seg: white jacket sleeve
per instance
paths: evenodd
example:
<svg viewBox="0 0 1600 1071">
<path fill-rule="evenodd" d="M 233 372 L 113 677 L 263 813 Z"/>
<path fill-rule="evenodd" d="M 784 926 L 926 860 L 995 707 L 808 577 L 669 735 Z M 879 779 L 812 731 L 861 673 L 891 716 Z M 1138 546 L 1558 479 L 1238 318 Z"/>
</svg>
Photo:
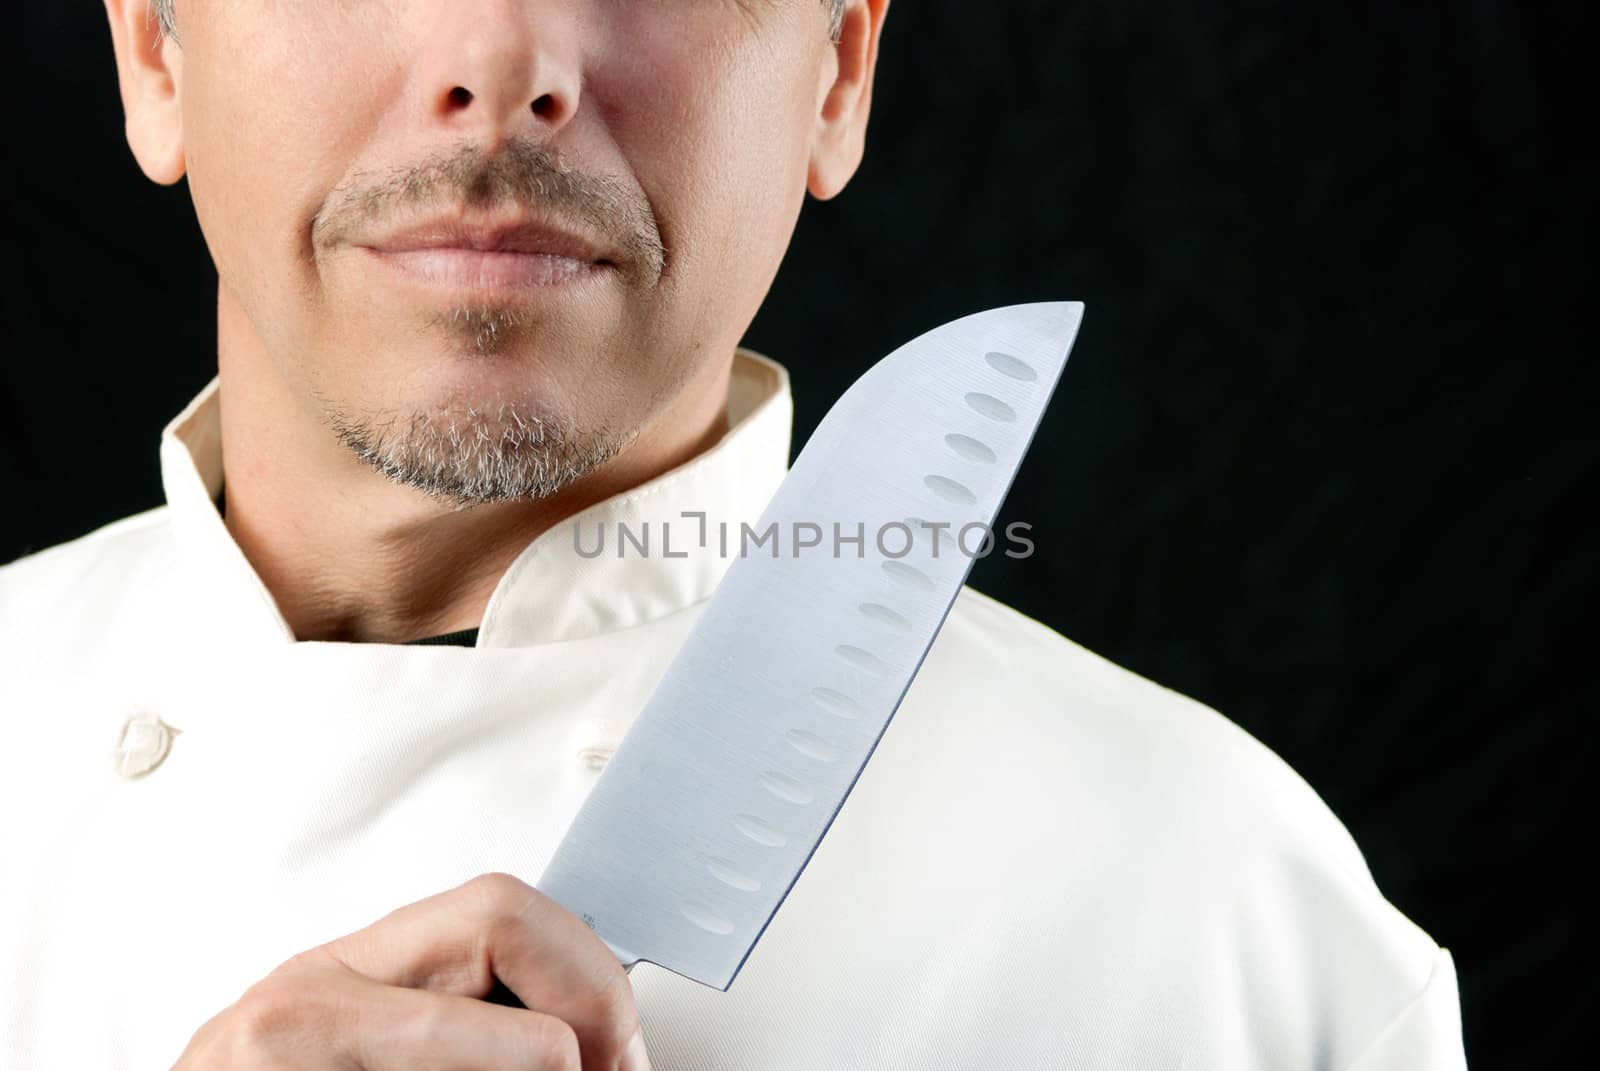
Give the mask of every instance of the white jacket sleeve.
<svg viewBox="0 0 1600 1071">
<path fill-rule="evenodd" d="M 1350 1067 L 1349 1071 L 1456 1071 L 1465 1067 L 1457 981 L 1452 958 L 1448 951 L 1441 949 L 1437 955 L 1428 982 L 1416 998 L 1399 1013 Z"/>
</svg>

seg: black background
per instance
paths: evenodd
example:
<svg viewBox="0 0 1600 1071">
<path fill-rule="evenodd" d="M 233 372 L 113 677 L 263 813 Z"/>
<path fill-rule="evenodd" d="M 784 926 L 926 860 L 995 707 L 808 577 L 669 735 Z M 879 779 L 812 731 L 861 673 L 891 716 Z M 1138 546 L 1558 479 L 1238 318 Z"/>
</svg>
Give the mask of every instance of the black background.
<svg viewBox="0 0 1600 1071">
<path fill-rule="evenodd" d="M 967 311 L 1028 300 L 1081 299 L 1089 308 L 1075 354 L 1002 518 L 1034 524 L 1035 558 L 980 562 L 972 582 L 1107 657 L 1222 710 L 1299 769 L 1352 830 L 1385 894 L 1456 956 L 1474 1067 L 1535 1067 L 1582 1059 L 1592 984 L 1558 969 L 1587 960 L 1586 808 L 1594 701 L 1582 614 L 1597 573 L 1593 528 L 1579 519 L 1596 471 L 1595 377 L 1580 304 L 1590 285 L 1593 179 L 1575 166 L 1593 118 L 1560 115 L 1584 83 L 1585 26 L 1494 2 L 1437 2 L 1413 13 L 1382 5 L 900 0 L 889 13 L 866 165 L 839 201 L 806 205 L 792 252 L 747 341 L 794 372 L 799 444 L 856 373 L 907 338 Z M 160 502 L 157 432 L 215 371 L 214 277 L 183 187 L 163 191 L 142 179 L 124 145 L 108 35 L 98 3 L 16 5 L 4 204 L 12 285 L 4 289 L 4 509 L 0 563 Z"/>
</svg>

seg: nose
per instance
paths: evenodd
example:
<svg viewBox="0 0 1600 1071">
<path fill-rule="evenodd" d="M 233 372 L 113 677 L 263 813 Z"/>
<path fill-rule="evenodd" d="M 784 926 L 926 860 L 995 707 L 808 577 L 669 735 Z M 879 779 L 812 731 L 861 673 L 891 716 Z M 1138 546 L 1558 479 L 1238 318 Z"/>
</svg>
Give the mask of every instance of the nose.
<svg viewBox="0 0 1600 1071">
<path fill-rule="evenodd" d="M 490 149 L 511 135 L 533 136 L 545 141 L 569 122 L 577 109 L 581 82 L 578 37 L 562 4 L 526 0 L 449 0 L 428 5 L 419 40 L 421 53 L 418 74 L 430 120 L 448 127 L 453 134 L 469 137 Z"/>
</svg>

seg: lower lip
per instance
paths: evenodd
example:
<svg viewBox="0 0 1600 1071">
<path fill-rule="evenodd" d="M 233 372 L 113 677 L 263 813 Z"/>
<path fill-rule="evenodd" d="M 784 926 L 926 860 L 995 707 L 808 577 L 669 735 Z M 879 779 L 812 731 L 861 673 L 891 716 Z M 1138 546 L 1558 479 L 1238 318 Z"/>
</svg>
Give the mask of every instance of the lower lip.
<svg viewBox="0 0 1600 1071">
<path fill-rule="evenodd" d="M 448 288 L 474 290 L 519 290 L 562 287 L 586 281 L 608 270 L 608 264 L 549 254 L 489 251 L 454 248 L 436 248 L 402 251 L 387 251 L 365 247 L 366 252 L 396 270 L 422 282 Z"/>
</svg>

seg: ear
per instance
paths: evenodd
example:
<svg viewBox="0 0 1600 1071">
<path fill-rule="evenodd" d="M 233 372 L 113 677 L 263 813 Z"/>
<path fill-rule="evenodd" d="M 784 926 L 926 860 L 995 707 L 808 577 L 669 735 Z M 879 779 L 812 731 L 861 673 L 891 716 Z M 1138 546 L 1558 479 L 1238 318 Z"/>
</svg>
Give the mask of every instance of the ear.
<svg viewBox="0 0 1600 1071">
<path fill-rule="evenodd" d="M 820 88 L 821 101 L 812 146 L 807 188 L 819 201 L 833 198 L 844 188 L 859 166 L 863 153 L 880 35 L 890 0 L 849 0 L 831 62 L 824 64 L 824 83 Z"/>
<path fill-rule="evenodd" d="M 110 24 L 125 119 L 125 135 L 139 166 L 150 179 L 165 186 L 176 183 L 185 173 L 181 103 L 182 52 L 177 42 L 166 37 L 159 26 L 150 0 L 103 0 Z"/>
</svg>

